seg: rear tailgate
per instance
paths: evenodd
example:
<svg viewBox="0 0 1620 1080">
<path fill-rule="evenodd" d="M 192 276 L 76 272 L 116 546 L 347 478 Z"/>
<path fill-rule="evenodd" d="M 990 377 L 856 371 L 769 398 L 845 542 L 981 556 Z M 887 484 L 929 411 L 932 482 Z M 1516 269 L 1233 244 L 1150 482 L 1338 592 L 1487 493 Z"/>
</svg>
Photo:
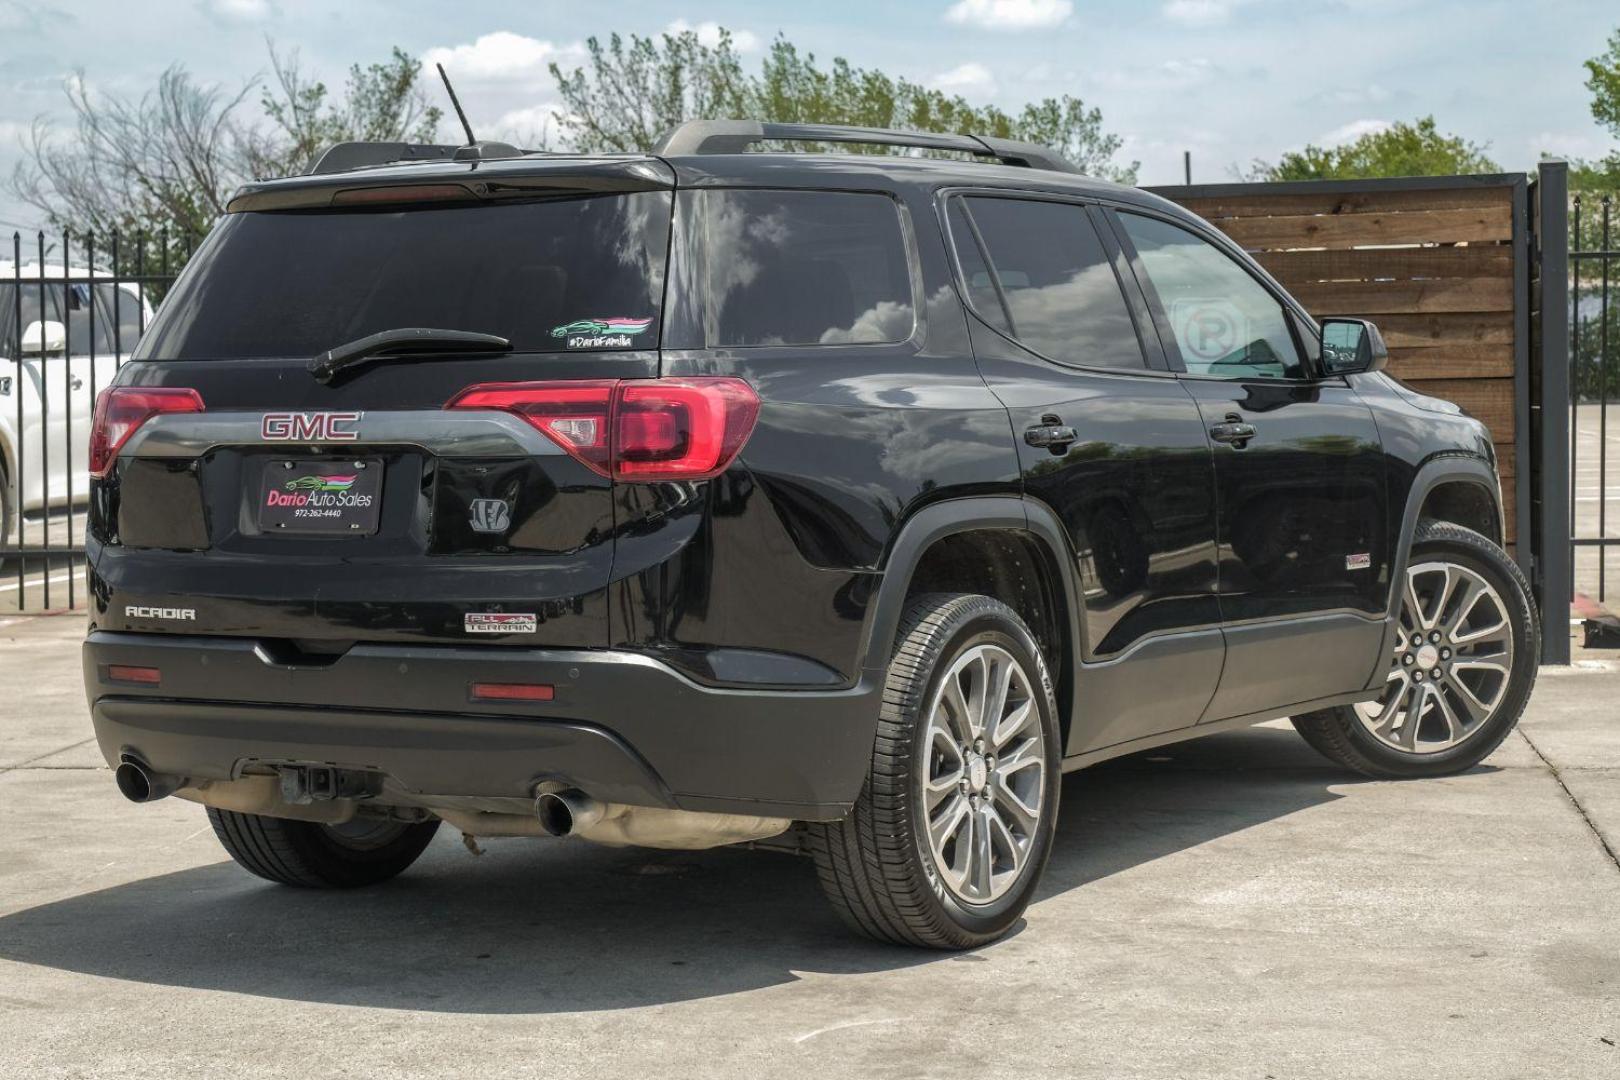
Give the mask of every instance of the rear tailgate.
<svg viewBox="0 0 1620 1080">
<path fill-rule="evenodd" d="M 290 210 L 259 194 L 222 221 L 164 304 L 119 386 L 194 389 L 203 409 L 159 414 L 134 429 L 94 494 L 91 535 L 96 625 L 105 629 L 254 636 L 279 642 L 290 662 L 318 663 L 358 640 L 597 646 L 608 644 L 606 593 L 614 559 L 611 480 L 524 418 L 507 412 L 444 408 L 469 385 L 655 377 L 670 193 L 644 162 L 632 175 L 600 165 L 572 182 L 562 164 L 544 178 L 555 190 L 488 196 L 494 178 L 480 180 L 485 195 L 448 196 L 418 184 L 406 194 L 376 183 L 353 208 L 340 202 L 361 180 L 328 180 L 327 204 L 311 210 L 308 186 L 290 188 Z M 404 325 L 475 331 L 510 339 L 512 352 L 383 359 L 321 383 L 307 370 L 312 357 L 348 341 Z"/>
</svg>

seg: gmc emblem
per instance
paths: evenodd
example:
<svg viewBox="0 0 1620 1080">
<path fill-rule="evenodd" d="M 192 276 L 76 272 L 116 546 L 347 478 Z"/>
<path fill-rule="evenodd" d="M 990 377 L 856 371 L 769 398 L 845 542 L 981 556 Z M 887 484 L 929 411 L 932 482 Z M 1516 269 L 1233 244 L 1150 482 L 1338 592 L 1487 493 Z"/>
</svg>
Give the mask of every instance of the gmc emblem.
<svg viewBox="0 0 1620 1080">
<path fill-rule="evenodd" d="M 355 441 L 359 433 L 352 428 L 362 417 L 362 412 L 327 412 L 309 413 L 288 412 L 263 414 L 260 436 L 267 441 L 291 441 L 310 442 Z"/>
</svg>

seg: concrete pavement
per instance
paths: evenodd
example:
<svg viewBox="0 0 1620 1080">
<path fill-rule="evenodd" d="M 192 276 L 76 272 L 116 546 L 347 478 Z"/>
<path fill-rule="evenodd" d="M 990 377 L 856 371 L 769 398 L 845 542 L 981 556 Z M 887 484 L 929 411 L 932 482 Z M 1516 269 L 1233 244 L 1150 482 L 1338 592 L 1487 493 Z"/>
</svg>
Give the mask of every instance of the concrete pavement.
<svg viewBox="0 0 1620 1080">
<path fill-rule="evenodd" d="M 1285 725 L 1269 725 L 1112 763 L 1066 779 L 1061 832 L 1041 896 L 1014 937 L 973 954 L 946 956 L 870 945 L 848 936 L 820 899 L 809 864 L 771 852 L 648 853 L 542 841 L 486 841 L 475 856 L 446 828 L 421 862 L 394 884 L 350 894 L 307 894 L 254 880 L 225 859 L 199 807 L 173 799 L 139 808 L 121 800 L 94 747 L 78 684 L 79 616 L 0 623 L 0 1076 L 501 1076 L 1250 1077 L 1608 1077 L 1620 1069 L 1620 664 L 1545 671 L 1524 725 L 1484 767 L 1447 781 L 1360 782 L 1322 761 Z"/>
</svg>

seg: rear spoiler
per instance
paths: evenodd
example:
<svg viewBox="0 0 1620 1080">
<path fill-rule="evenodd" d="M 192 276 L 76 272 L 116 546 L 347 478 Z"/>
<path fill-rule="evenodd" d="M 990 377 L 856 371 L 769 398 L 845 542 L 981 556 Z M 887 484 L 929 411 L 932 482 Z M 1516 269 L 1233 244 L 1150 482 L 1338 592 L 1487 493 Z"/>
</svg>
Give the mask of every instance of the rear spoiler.
<svg viewBox="0 0 1620 1080">
<path fill-rule="evenodd" d="M 324 152 L 313 168 L 312 175 L 322 175 L 387 164 L 401 164 L 424 161 L 484 161 L 520 158 L 529 153 L 504 142 L 485 140 L 459 146 L 389 142 L 351 142 L 335 144 Z"/>
<path fill-rule="evenodd" d="M 353 197 L 360 192 L 374 193 L 378 202 L 389 201 L 388 188 L 417 189 L 398 193 L 400 201 L 412 201 L 415 194 L 423 201 L 464 200 L 468 202 L 492 202 L 575 193 L 607 193 L 664 190 L 675 187 L 674 169 L 656 158 L 606 158 L 533 155 L 485 161 L 448 157 L 415 159 L 436 164 L 414 165 L 401 161 L 398 168 L 349 169 L 250 184 L 238 189 L 225 208 L 227 213 L 282 210 L 319 210 L 370 199 Z M 340 144 L 325 156 L 344 148 Z M 452 152 L 469 148 L 447 147 Z"/>
</svg>

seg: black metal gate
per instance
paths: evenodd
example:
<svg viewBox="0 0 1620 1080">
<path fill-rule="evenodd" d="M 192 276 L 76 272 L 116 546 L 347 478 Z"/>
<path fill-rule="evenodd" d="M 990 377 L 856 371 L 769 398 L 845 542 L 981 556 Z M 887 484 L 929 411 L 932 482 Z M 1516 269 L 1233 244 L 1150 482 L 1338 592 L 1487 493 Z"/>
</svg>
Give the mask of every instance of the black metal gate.
<svg viewBox="0 0 1620 1080">
<path fill-rule="evenodd" d="M 1569 490 L 1575 614 L 1589 617 L 1609 604 L 1611 595 L 1619 591 L 1620 552 L 1620 479 L 1608 480 L 1609 467 L 1620 448 L 1620 305 L 1614 294 L 1620 287 L 1620 244 L 1616 236 L 1616 193 L 1599 191 L 1579 191 L 1570 200 L 1571 427 Z"/>
<path fill-rule="evenodd" d="M 83 530 L 88 488 L 89 435 L 96 397 L 130 355 L 159 302 L 193 248 L 192 238 L 166 234 L 99 237 L 68 232 L 50 240 L 42 231 L 28 238 L 14 232 L 8 252 L 0 252 L 0 611 L 44 611 L 74 607 L 84 602 Z"/>
</svg>

